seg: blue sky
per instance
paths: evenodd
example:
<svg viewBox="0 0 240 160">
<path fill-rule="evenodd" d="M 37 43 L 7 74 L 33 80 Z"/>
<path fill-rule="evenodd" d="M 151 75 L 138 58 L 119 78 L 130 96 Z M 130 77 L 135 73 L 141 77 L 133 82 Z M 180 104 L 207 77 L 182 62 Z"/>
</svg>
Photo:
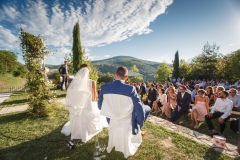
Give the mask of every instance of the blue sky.
<svg viewBox="0 0 240 160">
<path fill-rule="evenodd" d="M 177 50 L 179 51 L 180 59 L 189 60 L 202 52 L 202 48 L 207 41 L 211 44 L 215 43 L 220 46 L 220 53 L 225 54 L 230 53 L 240 48 L 240 0 L 143 0 L 139 1 L 127 0 L 87 0 L 81 1 L 73 0 L 69 1 L 57 0 L 38 0 L 34 1 L 30 0 L 0 0 L 0 49 L 7 50 L 20 53 L 19 42 L 19 29 L 21 25 L 27 31 L 35 35 L 42 35 L 48 48 L 52 49 L 52 54 L 47 57 L 44 63 L 51 64 L 62 64 L 65 54 L 71 53 L 72 41 L 72 30 L 75 23 L 79 21 L 81 29 L 81 38 L 82 44 L 91 60 L 99 60 L 121 55 L 127 55 L 146 60 L 171 63 Z M 23 62 L 22 58 L 20 55 L 18 60 Z"/>
</svg>

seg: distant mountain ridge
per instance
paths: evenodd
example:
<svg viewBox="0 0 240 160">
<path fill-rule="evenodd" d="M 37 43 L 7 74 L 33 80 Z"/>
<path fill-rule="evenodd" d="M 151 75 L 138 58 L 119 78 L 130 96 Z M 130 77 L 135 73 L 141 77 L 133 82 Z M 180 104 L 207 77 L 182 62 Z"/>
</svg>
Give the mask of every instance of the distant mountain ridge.
<svg viewBox="0 0 240 160">
<path fill-rule="evenodd" d="M 92 63 L 100 72 L 104 73 L 111 72 L 109 73 L 114 73 L 119 66 L 124 66 L 128 68 L 130 70 L 133 65 L 136 65 L 139 70 L 139 74 L 140 73 L 144 76 L 144 80 L 154 80 L 154 76 L 157 70 L 157 67 L 160 65 L 158 64 L 160 63 L 151 61 L 143 60 L 134 57 L 128 56 L 118 56 L 102 60 L 92 61 Z"/>
<path fill-rule="evenodd" d="M 114 57 L 102 60 L 92 61 L 91 63 L 97 68 L 99 72 L 104 73 L 111 72 L 109 73 L 114 73 L 119 66 L 124 66 L 128 68 L 130 70 L 133 65 L 136 65 L 139 70 L 139 74 L 140 73 L 144 76 L 144 80 L 154 80 L 154 75 L 156 74 L 157 68 L 158 67 L 160 63 L 151 61 L 143 60 L 134 57 L 128 56 L 118 56 Z M 51 69 L 57 69 L 61 66 L 59 65 L 47 65 L 45 66 Z"/>
</svg>

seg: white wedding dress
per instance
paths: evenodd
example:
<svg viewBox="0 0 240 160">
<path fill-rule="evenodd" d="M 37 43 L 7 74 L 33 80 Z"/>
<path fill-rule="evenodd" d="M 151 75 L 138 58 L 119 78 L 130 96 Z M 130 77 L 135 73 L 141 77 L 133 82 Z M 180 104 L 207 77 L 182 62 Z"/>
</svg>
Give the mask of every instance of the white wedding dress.
<svg viewBox="0 0 240 160">
<path fill-rule="evenodd" d="M 71 140 L 74 139 L 81 139 L 84 143 L 91 139 L 91 138 L 97 134 L 102 131 L 103 127 L 107 127 L 108 125 L 107 120 L 106 122 L 106 117 L 100 115 L 100 110 L 98 109 L 97 102 L 93 102 L 92 99 L 92 80 L 88 79 L 89 75 L 89 69 L 85 67 L 84 67 L 77 73 L 68 88 L 66 98 L 66 107 L 69 111 L 69 120 L 63 127 L 61 131 L 61 133 L 66 135 L 67 136 L 71 135 Z"/>
</svg>

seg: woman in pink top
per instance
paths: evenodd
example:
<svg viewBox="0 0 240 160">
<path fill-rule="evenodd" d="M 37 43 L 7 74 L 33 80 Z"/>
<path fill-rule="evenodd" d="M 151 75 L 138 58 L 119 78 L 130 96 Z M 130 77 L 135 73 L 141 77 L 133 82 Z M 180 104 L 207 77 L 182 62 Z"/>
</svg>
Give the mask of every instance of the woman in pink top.
<svg viewBox="0 0 240 160">
<path fill-rule="evenodd" d="M 194 106 L 193 106 L 191 114 L 192 124 L 191 122 L 190 126 L 194 126 L 195 130 L 196 129 L 200 126 L 199 125 L 198 121 L 203 121 L 205 120 L 205 116 L 209 113 L 209 100 L 208 96 L 205 95 L 206 92 L 204 90 L 200 89 L 199 91 L 198 89 L 198 94 L 195 98 Z"/>
</svg>

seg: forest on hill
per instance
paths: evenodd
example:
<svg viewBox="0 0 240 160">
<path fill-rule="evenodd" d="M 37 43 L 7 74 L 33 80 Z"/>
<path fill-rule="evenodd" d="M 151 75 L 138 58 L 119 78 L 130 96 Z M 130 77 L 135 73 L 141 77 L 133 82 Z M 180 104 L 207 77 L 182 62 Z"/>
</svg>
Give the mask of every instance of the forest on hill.
<svg viewBox="0 0 240 160">
<path fill-rule="evenodd" d="M 108 59 L 93 61 L 91 62 L 93 66 L 97 68 L 99 72 L 100 75 L 108 72 L 113 73 L 114 73 L 119 66 L 124 66 L 128 68 L 130 70 L 133 65 L 136 65 L 139 70 L 139 73 L 143 75 L 144 75 L 143 78 L 145 80 L 154 80 L 154 75 L 156 74 L 157 68 L 159 65 L 159 63 L 157 62 L 148 61 L 135 58 L 136 57 L 126 56 L 117 56 Z M 59 65 L 45 65 L 50 69 L 57 69 L 61 66 Z"/>
</svg>

